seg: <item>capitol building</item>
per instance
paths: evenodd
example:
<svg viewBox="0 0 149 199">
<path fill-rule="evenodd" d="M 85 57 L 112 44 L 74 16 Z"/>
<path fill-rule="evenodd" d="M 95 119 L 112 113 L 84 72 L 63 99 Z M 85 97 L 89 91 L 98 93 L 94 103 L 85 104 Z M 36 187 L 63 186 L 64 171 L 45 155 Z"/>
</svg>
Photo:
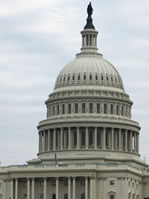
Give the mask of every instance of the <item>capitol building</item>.
<svg viewBox="0 0 149 199">
<path fill-rule="evenodd" d="M 56 80 L 54 90 L 49 96 L 45 103 L 47 108 L 47 118 L 39 122 L 38 126 L 39 142 L 39 150 L 36 158 L 28 161 L 26 165 L 0 167 L 0 199 L 140 199 L 149 198 L 149 172 L 148 165 L 140 159 L 139 148 L 140 127 L 138 122 L 134 121 L 131 116 L 132 102 L 129 96 L 125 91 L 122 79 L 118 71 L 111 63 L 104 59 L 102 54 L 98 52 L 97 41 L 98 31 L 94 28 L 92 16 L 93 10 L 90 2 L 87 11 L 88 15 L 86 25 L 81 33 L 82 37 L 82 44 L 81 51 L 77 54 L 75 59 L 65 66 L 60 72 Z"/>
</svg>

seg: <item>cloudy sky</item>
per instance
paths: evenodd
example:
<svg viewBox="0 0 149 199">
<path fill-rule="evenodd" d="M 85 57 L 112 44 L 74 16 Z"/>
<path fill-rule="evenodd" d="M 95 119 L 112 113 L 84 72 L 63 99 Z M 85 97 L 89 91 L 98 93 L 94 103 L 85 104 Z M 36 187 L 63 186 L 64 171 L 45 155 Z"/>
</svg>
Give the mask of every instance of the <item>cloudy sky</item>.
<svg viewBox="0 0 149 199">
<path fill-rule="evenodd" d="M 2 165 L 17 164 L 23 164 L 28 160 L 35 158 L 38 150 L 38 132 L 36 127 L 39 121 L 46 118 L 46 109 L 44 102 L 52 91 L 54 87 L 55 80 L 60 70 L 70 61 L 75 57 L 81 46 L 81 39 L 80 32 L 84 27 L 87 15 L 86 10 L 89 1 L 85 0 L 12 0 L 0 0 L 0 85 L 0 160 Z M 139 121 L 141 127 L 140 146 L 141 158 L 149 162 L 149 130 L 148 126 L 149 120 L 149 0 L 93 0 L 92 2 L 94 9 L 94 25 L 99 32 L 98 43 L 99 51 L 103 54 L 106 59 L 116 66 L 122 77 L 126 91 L 130 96 L 134 103 L 133 108 L 133 119 Z"/>
</svg>

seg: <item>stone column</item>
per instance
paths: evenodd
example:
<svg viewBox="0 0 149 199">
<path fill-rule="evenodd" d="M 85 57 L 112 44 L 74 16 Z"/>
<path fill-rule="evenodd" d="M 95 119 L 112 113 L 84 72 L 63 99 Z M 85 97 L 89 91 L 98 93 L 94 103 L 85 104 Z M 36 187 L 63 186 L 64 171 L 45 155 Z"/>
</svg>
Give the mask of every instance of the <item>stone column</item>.
<svg viewBox="0 0 149 199">
<path fill-rule="evenodd" d="M 68 199 L 71 199 L 71 178 L 68 178 Z"/>
<path fill-rule="evenodd" d="M 132 131 L 130 131 L 130 138 L 129 136 L 130 142 L 129 148 L 130 147 L 129 149 L 131 153 L 132 151 Z"/>
<path fill-rule="evenodd" d="M 79 127 L 77 127 L 77 149 L 80 149 L 80 138 Z"/>
<path fill-rule="evenodd" d="M 50 151 L 50 128 L 48 131 L 48 151 Z"/>
<path fill-rule="evenodd" d="M 111 128 L 111 149 L 114 150 L 114 130 L 115 129 Z"/>
<path fill-rule="evenodd" d="M 94 132 L 94 149 L 97 149 L 97 127 L 95 127 Z"/>
<path fill-rule="evenodd" d="M 44 178 L 44 199 L 47 199 L 47 180 L 48 179 Z"/>
<path fill-rule="evenodd" d="M 56 148 L 56 129 L 53 129 L 53 149 L 55 152 Z"/>
<path fill-rule="evenodd" d="M 35 181 L 33 177 L 32 180 L 32 199 L 35 199 Z"/>
<path fill-rule="evenodd" d="M 76 179 L 77 178 L 73 177 L 73 199 L 76 199 Z"/>
<path fill-rule="evenodd" d="M 136 139 L 136 152 L 139 153 L 139 132 L 137 132 Z"/>
<path fill-rule="evenodd" d="M 10 198 L 13 199 L 14 199 L 14 183 L 13 179 L 11 179 L 10 184 L 10 190 L 11 188 L 10 193 Z"/>
<path fill-rule="evenodd" d="M 68 128 L 68 149 L 71 149 L 71 128 Z"/>
<path fill-rule="evenodd" d="M 105 140 L 106 128 L 104 126 L 102 134 L 102 149 L 105 150 Z"/>
<path fill-rule="evenodd" d="M 18 179 L 15 179 L 15 199 L 18 199 Z"/>
<path fill-rule="evenodd" d="M 85 136 L 86 140 L 85 142 L 86 148 L 87 150 L 88 148 L 88 127 L 86 127 L 86 138 Z"/>
<path fill-rule="evenodd" d="M 39 134 L 39 153 L 42 152 L 42 136 L 40 131 Z"/>
<path fill-rule="evenodd" d="M 88 177 L 86 177 L 85 180 L 85 199 L 88 199 Z"/>
<path fill-rule="evenodd" d="M 27 182 L 27 199 L 30 199 L 30 179 L 28 177 Z"/>
<path fill-rule="evenodd" d="M 121 129 L 118 130 L 119 134 L 119 150 L 123 150 L 122 149 L 121 136 Z"/>
<path fill-rule="evenodd" d="M 96 183 L 95 179 L 91 177 L 90 180 L 90 199 L 96 199 Z"/>
<path fill-rule="evenodd" d="M 56 199 L 59 199 L 59 178 L 56 178 Z"/>
<path fill-rule="evenodd" d="M 60 144 L 60 148 L 62 151 L 63 147 L 63 128 L 61 128 L 60 131 L 61 139 Z"/>
<path fill-rule="evenodd" d="M 127 153 L 128 149 L 128 142 L 127 144 L 128 136 L 128 130 L 125 130 L 125 150 Z"/>
</svg>

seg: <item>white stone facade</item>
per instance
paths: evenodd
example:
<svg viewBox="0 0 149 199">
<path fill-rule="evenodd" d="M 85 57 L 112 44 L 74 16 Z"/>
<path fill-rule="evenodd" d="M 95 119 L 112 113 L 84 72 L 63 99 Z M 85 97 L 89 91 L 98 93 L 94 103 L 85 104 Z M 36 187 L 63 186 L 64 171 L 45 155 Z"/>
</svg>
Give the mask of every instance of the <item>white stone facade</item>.
<svg viewBox="0 0 149 199">
<path fill-rule="evenodd" d="M 103 58 L 102 54 L 98 53 L 97 42 L 97 37 L 98 33 L 94 28 L 92 22 L 92 18 L 88 15 L 87 24 L 82 32 L 82 45 L 81 52 L 76 55 L 76 59 L 71 62 L 62 69 L 56 80 L 55 88 L 46 101 L 47 111 L 47 118 L 39 123 L 38 127 L 39 131 L 39 150 L 37 158 L 27 162 L 27 165 L 0 167 L 0 199 L 140 199 L 149 198 L 149 176 L 148 165 L 139 159 L 139 144 L 140 128 L 139 124 L 131 119 L 131 108 L 133 103 L 124 89 L 122 79 L 115 67 Z"/>
</svg>

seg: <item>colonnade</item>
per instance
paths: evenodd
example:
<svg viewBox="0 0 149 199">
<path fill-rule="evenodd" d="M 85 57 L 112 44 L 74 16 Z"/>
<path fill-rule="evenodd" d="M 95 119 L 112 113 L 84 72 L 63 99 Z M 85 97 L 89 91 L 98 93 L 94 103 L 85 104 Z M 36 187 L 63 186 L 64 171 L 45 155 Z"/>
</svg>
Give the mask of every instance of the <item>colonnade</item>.
<svg viewBox="0 0 149 199">
<path fill-rule="evenodd" d="M 121 151 L 139 153 L 139 133 L 135 131 L 124 129 L 115 128 L 95 127 L 69 127 L 65 128 L 54 128 L 46 130 L 40 131 L 39 134 L 39 153 L 48 152 L 48 151 L 65 150 L 78 150 L 85 149 L 87 150 L 92 149 L 97 150 L 95 149 L 108 150 L 117 150 Z"/>
<path fill-rule="evenodd" d="M 65 178 L 58 177 L 54 178 L 30 178 L 24 179 L 27 185 L 25 192 L 22 188 L 21 190 L 21 182 L 23 187 L 23 184 L 20 178 L 11 179 L 10 184 L 10 198 L 13 199 L 19 199 L 23 197 L 23 198 L 30 199 L 42 199 L 40 198 L 46 199 L 50 199 L 48 198 L 55 199 L 53 198 L 58 199 L 60 198 L 65 199 L 65 197 L 68 199 L 94 199 L 94 184 L 96 181 L 96 179 L 92 177 L 71 177 Z M 39 188 L 36 183 L 37 183 L 39 179 L 40 179 L 43 184 L 42 189 L 37 191 L 36 189 L 40 189 Z M 67 192 L 63 191 L 62 186 L 63 185 L 64 187 L 67 183 Z M 81 183 L 81 189 L 80 186 L 77 186 L 78 183 Z M 50 187 L 48 183 L 52 183 Z M 55 183 L 53 185 L 52 182 L 53 182 Z"/>
</svg>

